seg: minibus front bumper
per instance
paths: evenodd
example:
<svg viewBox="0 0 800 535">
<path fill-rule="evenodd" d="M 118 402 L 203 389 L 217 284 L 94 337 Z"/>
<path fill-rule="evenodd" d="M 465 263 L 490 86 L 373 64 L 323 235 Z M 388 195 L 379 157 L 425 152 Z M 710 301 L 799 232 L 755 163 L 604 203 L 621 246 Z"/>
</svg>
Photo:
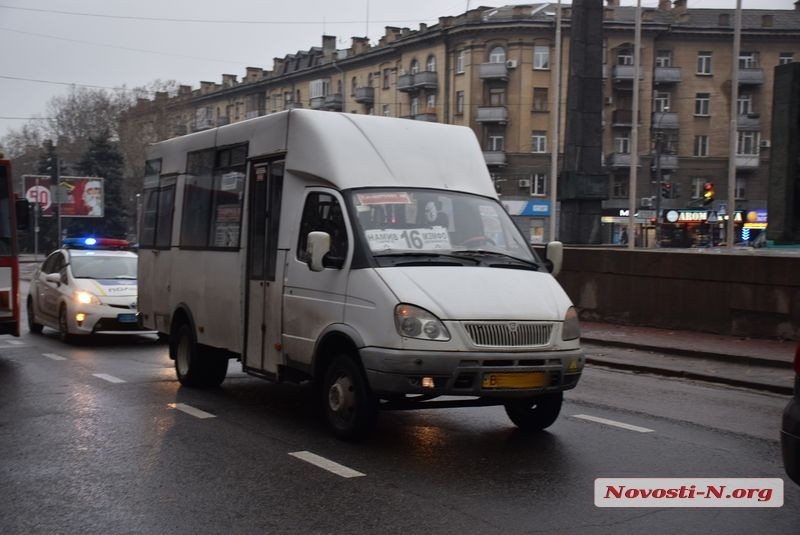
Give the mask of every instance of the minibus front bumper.
<svg viewBox="0 0 800 535">
<path fill-rule="evenodd" d="M 585 363 L 584 353 L 579 349 L 559 351 L 497 352 L 427 352 L 396 350 L 370 347 L 361 349 L 360 355 L 370 387 L 377 396 L 385 395 L 410 394 L 492 397 L 525 397 L 542 393 L 567 390 L 576 387 Z"/>
</svg>

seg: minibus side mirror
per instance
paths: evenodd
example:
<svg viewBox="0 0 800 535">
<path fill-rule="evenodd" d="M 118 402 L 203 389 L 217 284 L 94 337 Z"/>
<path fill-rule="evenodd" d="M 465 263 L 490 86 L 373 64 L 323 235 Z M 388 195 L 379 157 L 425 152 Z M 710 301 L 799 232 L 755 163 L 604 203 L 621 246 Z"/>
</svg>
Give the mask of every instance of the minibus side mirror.
<svg viewBox="0 0 800 535">
<path fill-rule="evenodd" d="M 313 231 L 308 234 L 306 252 L 307 264 L 312 271 L 318 272 L 324 270 L 323 262 L 323 258 L 330 250 L 330 236 L 327 232 L 317 231 Z"/>
<path fill-rule="evenodd" d="M 545 251 L 545 263 L 547 268 L 554 277 L 560 273 L 563 262 L 563 243 L 558 241 L 552 241 L 547 244 Z"/>
</svg>

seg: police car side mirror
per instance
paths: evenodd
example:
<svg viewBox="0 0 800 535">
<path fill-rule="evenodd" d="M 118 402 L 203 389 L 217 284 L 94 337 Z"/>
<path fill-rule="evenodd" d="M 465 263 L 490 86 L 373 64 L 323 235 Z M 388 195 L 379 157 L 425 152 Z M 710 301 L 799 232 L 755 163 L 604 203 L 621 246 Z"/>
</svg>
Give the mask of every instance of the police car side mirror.
<svg viewBox="0 0 800 535">
<path fill-rule="evenodd" d="M 323 260 L 324 256 L 330 251 L 330 236 L 327 232 L 317 231 L 313 231 L 308 234 L 306 250 L 306 257 L 309 268 L 313 271 L 318 272 L 324 270 Z"/>
<path fill-rule="evenodd" d="M 62 281 L 61 274 L 59 273 L 49 273 L 45 275 L 45 280 L 48 282 L 55 283 L 60 285 Z"/>
</svg>

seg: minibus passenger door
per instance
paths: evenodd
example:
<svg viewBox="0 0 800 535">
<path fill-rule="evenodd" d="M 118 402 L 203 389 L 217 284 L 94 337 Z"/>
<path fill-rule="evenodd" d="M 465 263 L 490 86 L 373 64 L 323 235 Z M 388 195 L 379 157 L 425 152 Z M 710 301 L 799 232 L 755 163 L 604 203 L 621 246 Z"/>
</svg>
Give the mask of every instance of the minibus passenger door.
<svg viewBox="0 0 800 535">
<path fill-rule="evenodd" d="M 247 273 L 245 302 L 247 311 L 243 367 L 261 372 L 276 373 L 281 360 L 280 339 L 282 279 L 285 262 L 284 253 L 278 251 L 278 235 L 284 171 L 284 161 L 274 160 L 252 161 L 248 181 L 249 200 Z"/>
</svg>

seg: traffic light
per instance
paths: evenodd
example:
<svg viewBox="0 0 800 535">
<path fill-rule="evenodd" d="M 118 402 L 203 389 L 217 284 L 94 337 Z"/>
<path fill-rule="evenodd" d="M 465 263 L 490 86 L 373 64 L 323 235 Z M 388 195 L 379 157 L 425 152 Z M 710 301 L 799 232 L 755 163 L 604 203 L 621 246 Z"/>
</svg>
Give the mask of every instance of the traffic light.
<svg viewBox="0 0 800 535">
<path fill-rule="evenodd" d="M 704 186 L 703 195 L 703 205 L 707 205 L 711 203 L 714 199 L 714 185 L 710 182 L 706 182 Z"/>
<path fill-rule="evenodd" d="M 663 182 L 661 188 L 661 196 L 664 198 L 672 198 L 672 187 L 673 187 L 672 183 L 668 182 Z"/>
</svg>

